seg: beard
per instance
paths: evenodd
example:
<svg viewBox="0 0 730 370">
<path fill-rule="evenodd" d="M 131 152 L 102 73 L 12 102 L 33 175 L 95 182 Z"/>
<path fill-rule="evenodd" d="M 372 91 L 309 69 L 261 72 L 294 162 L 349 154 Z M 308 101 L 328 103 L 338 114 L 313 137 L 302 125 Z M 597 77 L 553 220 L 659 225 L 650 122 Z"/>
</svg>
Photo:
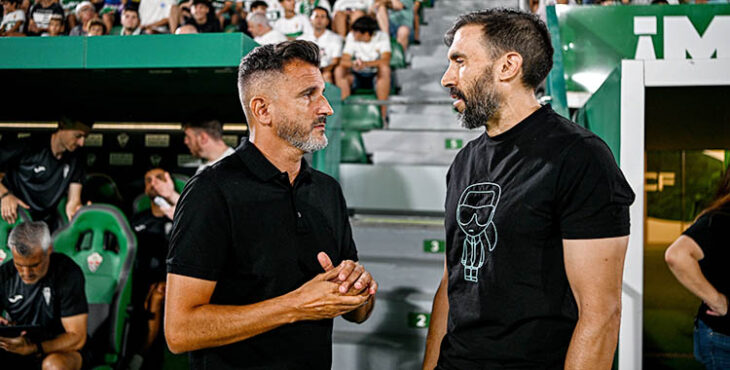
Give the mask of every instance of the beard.
<svg viewBox="0 0 730 370">
<path fill-rule="evenodd" d="M 328 145 L 328 138 L 323 134 L 321 138 L 315 137 L 314 126 L 326 122 L 326 117 L 322 116 L 315 120 L 308 126 L 302 126 L 291 120 L 286 119 L 278 126 L 276 131 L 278 136 L 292 145 L 306 153 L 309 153 L 323 149 Z"/>
<path fill-rule="evenodd" d="M 464 111 L 458 113 L 458 118 L 462 126 L 468 129 L 474 129 L 480 127 L 485 126 L 489 120 L 497 117 L 502 98 L 496 90 L 493 83 L 492 73 L 485 72 L 475 83 L 469 97 L 463 92 L 453 87 L 450 89 L 450 93 L 463 101 L 465 105 Z M 486 70 L 491 72 L 491 66 Z"/>
</svg>

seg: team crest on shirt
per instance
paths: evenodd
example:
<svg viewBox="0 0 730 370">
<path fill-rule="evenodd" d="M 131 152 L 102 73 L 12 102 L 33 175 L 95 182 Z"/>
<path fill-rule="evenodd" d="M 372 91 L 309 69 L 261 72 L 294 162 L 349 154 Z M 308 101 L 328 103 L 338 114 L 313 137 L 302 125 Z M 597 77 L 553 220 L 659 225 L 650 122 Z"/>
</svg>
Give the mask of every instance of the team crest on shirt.
<svg viewBox="0 0 730 370">
<path fill-rule="evenodd" d="M 51 292 L 50 287 L 44 287 L 42 291 L 43 296 L 46 303 L 46 305 L 50 305 L 51 297 Z"/>
<path fill-rule="evenodd" d="M 103 261 L 103 257 L 97 252 L 94 252 L 87 257 L 87 264 L 89 269 L 92 273 L 97 271 L 100 265 Z"/>
<path fill-rule="evenodd" d="M 461 263 L 464 267 L 464 279 L 469 282 L 477 283 L 479 269 L 483 266 L 486 255 L 485 246 L 490 253 L 496 248 L 498 240 L 497 230 L 493 221 L 501 193 L 501 187 L 495 183 L 486 182 L 469 185 L 461 194 L 456 211 L 456 217 L 459 227 L 466 235 L 463 245 Z"/>
<path fill-rule="evenodd" d="M 4 250 L 0 249 L 0 264 L 2 264 L 7 257 L 7 253 Z"/>
</svg>

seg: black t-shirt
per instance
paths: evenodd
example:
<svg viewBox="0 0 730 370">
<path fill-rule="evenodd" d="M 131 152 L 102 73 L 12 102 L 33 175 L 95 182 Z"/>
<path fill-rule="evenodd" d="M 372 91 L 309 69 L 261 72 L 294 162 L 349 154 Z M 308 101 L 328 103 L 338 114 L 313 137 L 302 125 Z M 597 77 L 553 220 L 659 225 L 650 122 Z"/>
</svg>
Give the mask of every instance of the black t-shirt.
<svg viewBox="0 0 730 370">
<path fill-rule="evenodd" d="M 327 253 L 336 266 L 344 259 L 357 260 L 357 252 L 352 237 L 345 201 L 338 183 L 332 178 L 309 167 L 305 160 L 293 185 L 289 183 L 288 176 L 270 163 L 252 143 L 244 141 L 236 152 L 191 179 L 186 186 L 177 205 L 168 258 L 168 272 L 217 282 L 210 304 L 231 305 L 246 305 L 280 296 L 293 291 L 323 271 L 316 257 L 321 250 Z M 191 352 L 191 369 L 323 369 L 331 367 L 331 348 L 332 320 L 299 322 L 281 327 L 234 344 Z"/>
<path fill-rule="evenodd" d="M 88 313 L 88 307 L 85 293 L 84 276 L 79 266 L 67 256 L 59 253 L 51 253 L 49 267 L 47 274 L 35 284 L 29 285 L 24 283 L 20 277 L 12 261 L 3 264 L 0 268 L 0 311 L 5 310 L 10 320 L 19 325 L 39 325 L 46 328 L 44 340 L 51 339 L 65 332 L 61 322 L 62 318 Z"/>
<path fill-rule="evenodd" d="M 172 229 L 172 221 L 166 217 L 155 217 L 149 209 L 134 216 L 131 224 L 136 234 L 139 248 L 137 252 L 136 261 L 137 267 L 135 271 L 135 277 L 144 280 L 146 284 L 165 280 L 166 269 L 165 262 L 168 251 L 168 246 Z"/>
<path fill-rule="evenodd" d="M 727 268 L 730 263 L 730 248 L 728 244 L 730 238 L 728 232 L 730 228 L 730 206 L 704 214 L 688 229 L 683 233 L 695 241 L 701 247 L 705 257 L 699 261 L 701 272 L 712 286 L 726 296 L 730 296 L 730 275 Z M 703 301 L 698 311 L 698 317 L 713 330 L 726 335 L 730 335 L 730 316 L 726 315 L 722 317 L 710 316 L 705 313 L 709 308 Z"/>
<path fill-rule="evenodd" d="M 594 134 L 561 117 L 548 106 L 544 106 L 506 132 L 494 137 L 484 134 L 471 142 L 457 155 L 447 175 L 446 226 L 449 312 L 448 329 L 442 342 L 439 369 L 528 368 L 562 368 L 567 350 L 577 319 L 577 307 L 566 276 L 563 259 L 563 239 L 587 239 L 629 235 L 629 206 L 633 201 L 634 195 L 605 143 Z"/>
<path fill-rule="evenodd" d="M 48 7 L 43 7 L 41 3 L 37 1 L 30 9 L 28 13 L 29 15 L 29 19 L 33 20 L 39 28 L 43 29 L 47 29 L 49 25 L 52 15 L 56 14 L 64 16 L 64 11 L 60 4 L 56 2 L 51 3 Z"/>
<path fill-rule="evenodd" d="M 211 11 L 204 24 L 198 24 L 193 17 L 184 17 L 184 25 L 192 25 L 196 28 L 199 33 L 206 33 L 221 32 L 220 21 L 215 17 L 214 12 Z M 212 16 L 209 15 L 212 13 Z"/>
<path fill-rule="evenodd" d="M 51 149 L 51 141 L 50 136 L 40 135 L 5 143 L 0 148 L 0 172 L 4 172 L 5 176 L 2 180 L 3 184 L 17 197 L 30 206 L 31 211 L 40 215 L 33 215 L 33 219 L 40 219 L 49 213 L 54 212 L 61 198 L 67 194 L 70 183 L 81 183 L 84 176 L 84 169 L 78 155 L 78 149 L 73 152 L 65 151 L 60 159 L 56 159 Z"/>
</svg>

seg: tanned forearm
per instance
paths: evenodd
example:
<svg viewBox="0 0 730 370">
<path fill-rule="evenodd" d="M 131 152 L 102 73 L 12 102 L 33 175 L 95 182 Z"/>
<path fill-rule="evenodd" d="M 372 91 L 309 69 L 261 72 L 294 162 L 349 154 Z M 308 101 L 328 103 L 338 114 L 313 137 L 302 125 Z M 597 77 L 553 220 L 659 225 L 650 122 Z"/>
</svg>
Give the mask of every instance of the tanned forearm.
<svg viewBox="0 0 730 370">
<path fill-rule="evenodd" d="M 448 284 L 446 272 L 436 292 L 433 303 L 430 323 L 426 342 L 425 357 L 424 355 L 423 370 L 430 370 L 435 368 L 437 364 L 440 352 L 441 343 L 443 338 L 447 331 L 447 327 L 449 308 L 447 289 Z"/>
<path fill-rule="evenodd" d="M 695 246 L 696 242 L 685 236 L 682 236 L 668 248 L 665 254 L 665 259 L 670 270 L 681 284 L 696 296 L 705 302 L 712 303 L 725 299 L 721 293 L 708 281 L 702 272 L 698 261 L 705 257 L 699 246 Z"/>
<path fill-rule="evenodd" d="M 617 306 L 612 312 L 608 312 L 591 314 L 581 314 L 571 339 L 568 352 L 566 356 L 565 367 L 566 370 L 591 369 L 610 369 L 611 367 L 617 343 L 620 324 L 620 306 Z"/>
<path fill-rule="evenodd" d="M 298 317 L 289 298 L 285 295 L 268 300 L 244 306 L 204 305 L 191 309 L 183 314 L 176 324 L 177 328 L 173 334 L 168 329 L 170 318 L 169 314 L 165 316 L 166 335 L 169 346 L 173 353 L 178 353 L 230 344 L 267 332 L 283 325 L 298 321 Z M 168 302 L 175 297 L 167 297 Z"/>
<path fill-rule="evenodd" d="M 66 332 L 51 340 L 45 341 L 41 343 L 44 353 L 77 351 L 84 347 L 87 335 L 79 333 L 74 333 Z"/>
</svg>

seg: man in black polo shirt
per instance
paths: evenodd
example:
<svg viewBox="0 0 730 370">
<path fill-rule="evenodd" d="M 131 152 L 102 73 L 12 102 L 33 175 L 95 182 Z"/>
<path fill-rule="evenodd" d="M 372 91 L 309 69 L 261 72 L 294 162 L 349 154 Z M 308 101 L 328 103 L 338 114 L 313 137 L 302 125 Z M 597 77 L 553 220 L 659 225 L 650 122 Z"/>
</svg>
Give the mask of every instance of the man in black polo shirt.
<svg viewBox="0 0 730 370">
<path fill-rule="evenodd" d="M 345 201 L 336 180 L 311 168 L 302 158 L 303 154 L 326 147 L 325 122 L 332 109 L 323 95 L 324 83 L 319 68 L 319 50 L 315 44 L 307 41 L 288 41 L 280 44 L 257 47 L 242 60 L 239 71 L 239 92 L 251 135 L 232 155 L 192 178 L 183 192 L 175 214 L 169 254 L 165 322 L 165 334 L 170 349 L 176 353 L 190 351 L 191 367 L 197 369 L 323 369 L 331 367 L 332 319 L 338 315 L 355 322 L 363 322 L 372 310 L 377 285 L 368 272 L 356 262 L 357 252 L 352 238 Z"/>
<path fill-rule="evenodd" d="M 86 299 L 83 273 L 77 264 L 65 255 L 52 252 L 50 233 L 46 224 L 40 221 L 21 223 L 9 235 L 8 244 L 12 250 L 13 260 L 0 266 L 0 312 L 7 311 L 8 319 L 0 318 L 0 325 L 29 325 L 42 327 L 38 335 L 11 338 L 0 337 L 0 366 L 4 369 L 33 369 L 42 367 L 46 369 L 80 369 L 83 361 L 81 351 L 86 341 L 88 308 Z"/>
<path fill-rule="evenodd" d="M 599 137 L 555 113 L 549 106 L 540 106 L 534 95 L 535 88 L 547 75 L 552 65 L 551 39 L 543 22 L 533 15 L 513 10 L 495 9 L 460 16 L 447 35 L 450 64 L 441 81 L 450 91 L 464 126 L 471 129 L 485 127 L 487 132 L 467 145 L 456 157 L 447 175 L 446 216 L 446 268 L 434 301 L 423 369 L 610 369 L 620 325 L 622 273 L 629 232 L 629 207 L 635 197 L 606 144 Z"/>
<path fill-rule="evenodd" d="M 81 193 L 84 168 L 76 150 L 83 145 L 93 123 L 65 118 L 59 121 L 58 130 L 51 135 L 36 135 L 5 144 L 0 149 L 0 191 L 2 218 L 9 223 L 15 223 L 19 206 L 29 210 L 32 219 L 45 221 L 52 232 L 59 227 L 61 222 L 56 208 L 64 195 L 68 195 L 65 213 L 70 220 L 81 205 Z"/>
</svg>

